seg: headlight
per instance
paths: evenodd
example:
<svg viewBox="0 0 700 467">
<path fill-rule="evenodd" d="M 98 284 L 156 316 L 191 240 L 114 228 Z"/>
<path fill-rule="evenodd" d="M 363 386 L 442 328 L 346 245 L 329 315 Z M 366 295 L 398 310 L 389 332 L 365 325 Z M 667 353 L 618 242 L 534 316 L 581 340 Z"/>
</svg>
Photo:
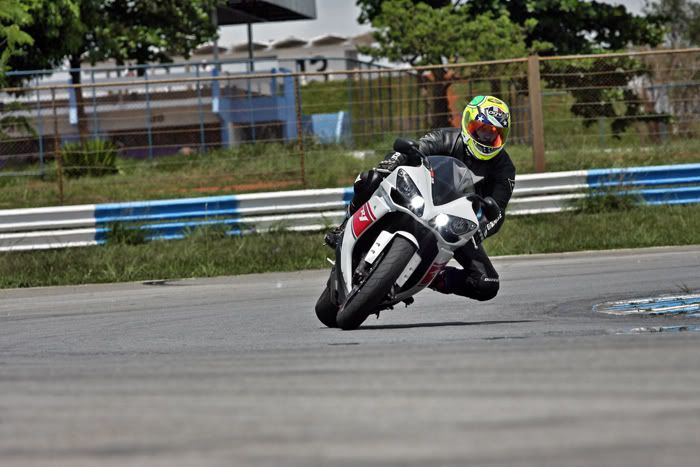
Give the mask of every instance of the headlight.
<svg viewBox="0 0 700 467">
<path fill-rule="evenodd" d="M 453 243 L 459 240 L 459 237 L 477 228 L 476 224 L 467 219 L 442 213 L 436 216 L 430 223 L 439 231 L 441 236 L 448 242 Z"/>
<path fill-rule="evenodd" d="M 434 218 L 434 225 L 439 228 L 445 227 L 449 222 L 450 220 L 450 216 L 445 214 L 440 214 Z"/>
<path fill-rule="evenodd" d="M 415 196 L 420 196 L 420 193 L 417 187 L 406 171 L 402 169 L 400 169 L 397 174 L 396 186 L 399 192 L 405 196 L 409 199 L 413 198 Z"/>
<path fill-rule="evenodd" d="M 410 210 L 418 216 L 422 216 L 424 209 L 425 201 L 417 187 L 406 171 L 400 168 L 397 174 L 396 185 L 396 189 L 391 192 L 392 200 L 397 204 Z"/>
</svg>

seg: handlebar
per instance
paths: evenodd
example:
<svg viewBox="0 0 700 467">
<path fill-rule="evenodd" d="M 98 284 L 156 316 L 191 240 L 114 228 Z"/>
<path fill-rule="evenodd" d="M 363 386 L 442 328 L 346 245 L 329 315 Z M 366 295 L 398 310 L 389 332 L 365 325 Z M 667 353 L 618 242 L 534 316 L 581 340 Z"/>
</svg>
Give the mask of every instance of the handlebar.
<svg viewBox="0 0 700 467">
<path fill-rule="evenodd" d="M 428 156 L 423 153 L 419 148 L 419 143 L 413 140 L 402 138 L 397 138 L 394 142 L 393 148 L 395 152 L 405 154 L 412 162 L 408 165 L 417 165 L 422 164 L 430 170 L 431 166 L 428 160 Z"/>
<path fill-rule="evenodd" d="M 467 199 L 473 202 L 475 201 L 479 202 L 477 211 L 483 209 L 483 213 L 487 220 L 492 220 L 498 216 L 498 212 L 494 210 L 499 208 L 493 206 L 492 204 L 476 193 L 473 193 L 466 196 Z"/>
<path fill-rule="evenodd" d="M 410 154 L 416 154 L 422 158 L 420 159 L 427 159 L 427 156 L 420 151 L 418 142 L 417 141 L 404 138 L 397 138 L 394 142 L 393 147 L 394 151 L 409 155 Z"/>
</svg>

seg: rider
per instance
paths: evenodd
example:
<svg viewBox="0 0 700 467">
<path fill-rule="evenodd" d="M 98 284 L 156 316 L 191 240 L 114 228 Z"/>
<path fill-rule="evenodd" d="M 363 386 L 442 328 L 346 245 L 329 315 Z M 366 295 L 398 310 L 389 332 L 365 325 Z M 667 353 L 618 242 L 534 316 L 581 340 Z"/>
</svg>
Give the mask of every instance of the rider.
<svg viewBox="0 0 700 467">
<path fill-rule="evenodd" d="M 445 155 L 454 157 L 464 162 L 477 177 L 484 177 L 476 183 L 476 193 L 483 197 L 486 204 L 482 209 L 490 215 L 483 216 L 478 230 L 474 237 L 474 243 L 469 243 L 454 252 L 454 258 L 462 268 L 445 267 L 429 286 L 433 289 L 444 294 L 455 294 L 482 301 L 489 300 L 495 297 L 499 288 L 499 277 L 481 243 L 485 238 L 494 234 L 499 230 L 504 220 L 504 212 L 514 190 L 515 170 L 514 164 L 504 148 L 511 125 L 509 107 L 501 100 L 492 96 L 476 96 L 469 102 L 463 113 L 461 130 L 456 128 L 442 128 L 431 131 L 419 140 L 419 150 L 426 155 Z M 417 161 L 402 153 L 394 152 L 381 161 L 376 168 L 360 174 L 354 184 L 354 193 L 345 221 L 326 235 L 325 242 L 334 249 L 340 238 L 347 219 L 363 204 L 369 199 L 384 177 L 400 165 L 417 165 Z"/>
</svg>

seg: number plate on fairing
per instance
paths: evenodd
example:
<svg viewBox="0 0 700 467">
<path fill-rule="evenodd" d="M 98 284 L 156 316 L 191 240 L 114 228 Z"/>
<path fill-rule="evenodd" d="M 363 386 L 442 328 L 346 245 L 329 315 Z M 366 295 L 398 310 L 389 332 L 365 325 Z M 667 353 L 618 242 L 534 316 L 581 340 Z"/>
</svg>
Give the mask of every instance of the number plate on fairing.
<svg viewBox="0 0 700 467">
<path fill-rule="evenodd" d="M 403 286 L 419 265 L 421 263 L 422 259 L 416 251 L 404 270 L 396 282 L 399 287 L 403 287 Z"/>
</svg>

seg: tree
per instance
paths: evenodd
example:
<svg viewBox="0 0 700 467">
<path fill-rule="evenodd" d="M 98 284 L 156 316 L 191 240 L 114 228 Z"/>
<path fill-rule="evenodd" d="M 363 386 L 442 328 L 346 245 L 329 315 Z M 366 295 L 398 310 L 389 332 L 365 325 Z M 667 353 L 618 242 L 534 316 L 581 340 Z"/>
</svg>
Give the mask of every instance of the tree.
<svg viewBox="0 0 700 467">
<path fill-rule="evenodd" d="M 592 53 L 608 50 L 620 50 L 632 45 L 656 45 L 661 41 L 663 29 L 660 18 L 654 15 L 641 16 L 632 14 L 622 5 L 614 5 L 597 1 L 561 0 L 511 0 L 504 2 L 489 0 L 469 0 L 468 5 L 473 14 L 496 13 L 504 10 L 508 12 L 512 21 L 522 26 L 526 25 L 529 21 L 536 20 L 526 32 L 526 44 L 530 46 L 537 42 L 551 44 L 551 49 L 542 52 L 552 55 L 583 54 Z"/>
<path fill-rule="evenodd" d="M 212 39 L 216 33 L 216 26 L 210 21 L 210 13 L 221 0 L 171 0 L 154 2 L 149 0 L 32 0 L 27 12 L 33 19 L 26 32 L 34 38 L 34 45 L 22 44 L 22 54 L 13 56 L 8 62 L 9 67 L 15 70 L 53 69 L 67 61 L 70 65 L 73 84 L 81 84 L 80 68 L 84 60 L 93 65 L 102 60 L 113 59 L 122 64 L 129 62 L 143 64 L 155 61 L 168 61 L 173 54 L 187 56 L 198 45 Z M 82 89 L 77 87 L 78 125 L 82 140 L 87 134 L 87 121 L 84 114 Z"/>
<path fill-rule="evenodd" d="M 645 7 L 645 11 L 648 15 L 652 15 L 659 18 L 665 26 L 666 40 L 672 48 L 691 46 L 700 44 L 700 3 L 683 0 L 657 0 L 652 2 L 648 2 Z"/>
<path fill-rule="evenodd" d="M 381 12 L 382 3 L 384 3 L 384 0 L 357 0 L 356 4 L 360 7 L 361 11 L 358 21 L 361 24 L 371 23 Z M 423 3 L 433 8 L 439 8 L 447 6 L 451 4 L 451 0 L 412 0 L 413 4 Z"/>
<path fill-rule="evenodd" d="M 6 140 L 11 138 L 14 136 L 25 134 L 26 135 L 35 136 L 36 133 L 28 118 L 19 113 L 26 110 L 26 107 L 20 103 L 14 102 L 4 105 L 0 114 L 0 141 Z"/>
<path fill-rule="evenodd" d="M 392 61 L 402 61 L 414 65 L 443 64 L 464 61 L 476 61 L 519 57 L 527 54 L 528 50 L 525 43 L 523 29 L 509 20 L 508 13 L 502 12 L 498 17 L 489 12 L 474 17 L 467 5 L 449 4 L 439 7 L 433 7 L 426 3 L 409 0 L 387 0 L 382 2 L 380 12 L 371 14 L 372 25 L 376 28 L 375 37 L 378 46 L 362 50 L 372 56 L 386 58 Z M 427 87 L 431 92 L 430 100 L 431 104 L 432 126 L 447 126 L 449 122 L 447 91 L 450 84 L 446 79 L 447 69 L 437 68 L 433 70 L 434 84 Z M 363 2 L 368 9 L 371 2 Z"/>
<path fill-rule="evenodd" d="M 100 30 L 99 45 L 104 45 L 104 52 L 93 54 L 93 60 L 111 58 L 122 64 L 130 61 L 140 64 L 171 61 L 171 55 L 181 55 L 187 57 L 194 48 L 214 38 L 218 28 L 211 20 L 211 13 L 221 0 L 176 0 L 162 1 L 140 0 L 124 1 L 117 1 L 105 2 L 100 16 L 109 20 Z"/>
<path fill-rule="evenodd" d="M 454 40 L 465 39 L 458 48 L 460 60 L 484 60 L 522 56 L 535 51 L 543 55 L 581 54 L 624 49 L 630 45 L 658 45 L 663 37 L 662 17 L 656 13 L 643 16 L 631 14 L 622 5 L 612 5 L 598 1 L 560 0 L 474 0 L 449 2 L 409 0 L 356 0 L 362 11 L 359 21 L 369 21 L 378 29 L 379 46 L 374 55 L 410 61 L 413 49 L 418 59 L 435 63 L 445 63 L 447 56 L 456 60 Z M 570 111 L 582 117 L 584 124 L 589 125 L 596 121 L 596 116 L 613 117 L 613 132 L 621 132 L 638 117 L 649 118 L 632 99 L 623 98 L 619 92 L 607 92 L 598 85 L 580 89 L 590 79 L 590 72 L 599 69 L 608 71 L 610 85 L 624 86 L 635 74 L 617 69 L 629 69 L 629 59 L 607 59 L 578 65 L 571 63 L 548 62 L 543 64 L 544 72 L 553 77 L 547 81 L 551 86 L 565 89 L 577 88 L 572 94 L 575 100 Z M 426 25 L 433 30 L 431 35 L 426 33 L 421 40 L 408 40 L 424 31 Z M 572 77 L 568 81 L 557 76 L 562 70 Z M 494 80 L 491 92 L 498 94 L 498 81 Z M 636 66 L 637 74 L 645 74 L 644 67 Z M 616 113 L 616 108 L 623 108 L 621 116 Z M 499 41 L 500 37 L 506 38 L 505 44 Z M 399 12 L 402 7 L 407 13 Z M 396 33 L 387 30 L 396 29 Z M 512 32 L 519 29 L 519 34 Z"/>
<path fill-rule="evenodd" d="M 2 85 L 4 74 L 6 70 L 6 64 L 11 57 L 21 53 L 18 47 L 25 45 L 31 45 L 33 41 L 32 37 L 20 28 L 31 22 L 31 17 L 28 13 L 28 5 L 17 0 L 0 0 L 0 51 L 0 85 Z"/>
<path fill-rule="evenodd" d="M 663 37 L 663 19 L 659 14 L 634 15 L 621 5 L 613 5 L 597 1 L 559 0 L 511 0 L 507 2 L 498 2 L 491 0 L 470 0 L 469 4 L 473 12 L 478 13 L 507 10 L 515 23 L 524 25 L 536 17 L 537 21 L 526 33 L 526 43 L 531 44 L 537 41 L 550 43 L 552 47 L 541 52 L 545 55 L 591 54 L 602 52 L 622 50 L 630 46 L 654 46 L 659 44 Z M 622 132 L 636 120 L 641 119 L 647 122 L 668 118 L 647 115 L 639 104 L 640 98 L 627 88 L 627 84 L 634 78 L 648 72 L 641 62 L 626 58 L 607 58 L 586 61 L 568 62 L 551 61 L 542 64 L 543 71 L 550 86 L 569 90 L 575 99 L 570 112 L 583 118 L 583 124 L 587 126 L 594 124 L 600 116 L 612 119 L 611 128 L 614 134 Z M 600 82 L 594 82 L 592 71 L 605 73 L 607 82 L 604 88 Z"/>
<path fill-rule="evenodd" d="M 554 55 L 592 53 L 602 50 L 620 50 L 631 44 L 636 45 L 657 44 L 661 41 L 663 17 L 656 13 L 643 16 L 631 14 L 623 5 L 613 5 L 597 1 L 561 0 L 510 0 L 506 1 L 486 0 L 472 0 L 452 2 L 448 0 L 410 0 L 415 4 L 420 3 L 434 9 L 452 5 L 456 8 L 465 8 L 474 21 L 479 15 L 490 13 L 497 18 L 507 11 L 511 21 L 524 28 L 526 47 L 536 47 L 540 53 Z M 381 12 L 381 6 L 389 0 L 357 0 L 357 4 L 362 10 L 358 19 L 360 23 L 372 22 Z M 693 4 L 686 0 L 658 0 L 662 3 L 679 3 Z M 551 44 L 548 50 L 542 49 L 541 44 Z"/>
</svg>

